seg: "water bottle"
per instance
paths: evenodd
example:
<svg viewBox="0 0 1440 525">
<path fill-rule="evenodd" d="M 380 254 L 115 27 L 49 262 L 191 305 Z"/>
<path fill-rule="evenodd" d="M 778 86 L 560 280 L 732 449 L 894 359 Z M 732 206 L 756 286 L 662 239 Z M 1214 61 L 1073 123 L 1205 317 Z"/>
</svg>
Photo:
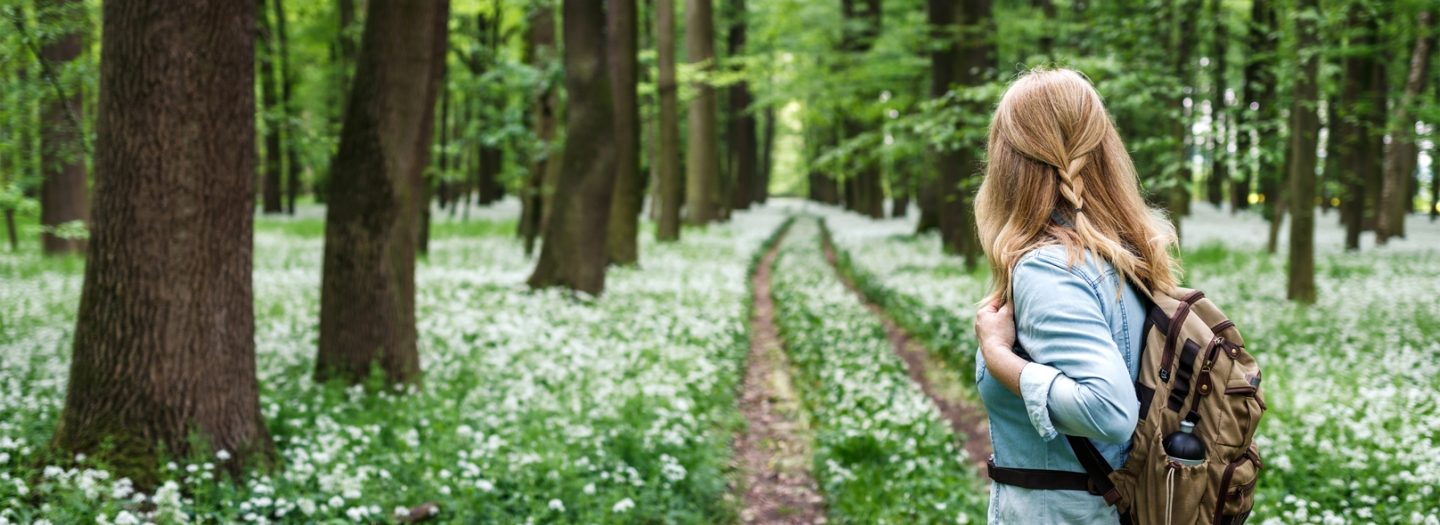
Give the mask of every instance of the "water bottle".
<svg viewBox="0 0 1440 525">
<path fill-rule="evenodd" d="M 1165 437 L 1162 443 L 1163 448 L 1170 460 L 1182 466 L 1197 466 L 1203 464 L 1205 456 L 1205 448 L 1203 443 L 1193 432 L 1195 423 L 1190 421 L 1181 421 L 1180 430 Z"/>
</svg>

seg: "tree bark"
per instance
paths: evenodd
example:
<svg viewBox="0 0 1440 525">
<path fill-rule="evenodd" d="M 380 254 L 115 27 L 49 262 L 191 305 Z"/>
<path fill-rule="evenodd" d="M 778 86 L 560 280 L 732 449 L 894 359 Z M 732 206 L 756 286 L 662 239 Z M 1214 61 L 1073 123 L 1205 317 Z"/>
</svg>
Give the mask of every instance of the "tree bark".
<svg viewBox="0 0 1440 525">
<path fill-rule="evenodd" d="M 1229 35 L 1223 0 L 1211 0 L 1212 19 L 1214 26 L 1211 63 L 1213 68 L 1212 127 L 1211 170 L 1207 182 L 1207 198 L 1212 205 L 1218 208 L 1225 201 L 1224 184 L 1229 177 L 1229 164 L 1228 139 L 1231 125 L 1230 114 L 1226 98 L 1226 84 L 1228 43 Z"/>
<path fill-rule="evenodd" d="M 1166 206 L 1168 215 L 1174 226 L 1177 237 L 1184 239 L 1181 230 L 1181 217 L 1188 213 L 1189 196 L 1189 185 L 1193 177 L 1190 161 L 1187 157 L 1187 145 L 1190 135 L 1189 119 L 1185 114 L 1184 102 L 1186 97 L 1183 89 L 1176 93 L 1173 103 L 1176 117 L 1172 124 L 1172 133 L 1176 148 L 1172 161 L 1177 163 L 1175 178 L 1166 193 Z M 1191 86 L 1192 51 L 1194 35 L 1194 22 L 1193 13 L 1196 9 L 1197 0 L 1176 0 L 1174 16 L 1179 19 L 1172 73 L 1183 87 Z"/>
<path fill-rule="evenodd" d="M 555 125 L 558 109 L 557 90 L 546 74 L 531 101 L 532 123 L 534 132 L 545 151 L 532 153 L 529 165 L 529 180 L 522 196 L 522 214 L 517 233 L 525 240 L 525 251 L 527 255 L 532 254 L 536 240 L 543 230 L 553 189 L 551 173 L 559 170 L 561 160 L 557 154 Z M 546 2 L 534 9 L 529 25 L 527 62 L 543 72 L 548 72 L 554 59 L 556 45 L 553 10 Z"/>
<path fill-rule="evenodd" d="M 881 31 L 883 22 L 881 0 L 860 0 L 864 6 L 864 11 L 856 10 L 856 0 L 841 0 L 843 27 L 840 50 L 845 56 L 850 68 L 862 62 L 862 55 L 870 50 Z M 845 174 L 845 204 L 852 210 L 873 218 L 883 218 L 883 204 L 884 196 L 879 165 L 875 159 L 865 159 L 852 165 L 853 171 Z M 852 116 L 846 116 L 840 128 L 845 134 L 841 141 L 859 136 L 871 124 Z M 873 100 L 877 94 L 866 91 L 858 93 L 863 100 Z"/>
<path fill-rule="evenodd" d="M 321 299 L 319 351 L 316 374 L 318 381 L 333 378 L 354 383 L 362 382 L 377 366 L 388 383 L 418 383 L 421 373 L 416 346 L 414 269 L 419 232 L 420 207 L 428 206 L 422 174 L 430 154 L 436 96 L 443 75 L 448 29 L 448 1 L 411 3 L 398 0 L 369 0 L 354 84 L 329 189 Z"/>
<path fill-rule="evenodd" d="M 79 129 L 75 117 L 82 112 L 82 98 L 78 88 L 67 93 L 48 96 L 43 104 L 40 137 L 42 151 L 41 214 L 42 233 L 41 238 L 43 251 L 47 254 L 80 253 L 85 252 L 85 241 L 81 239 L 68 239 L 55 235 L 55 228 L 73 221 L 86 221 L 88 213 L 83 129 Z M 79 57 L 83 50 L 84 42 L 81 29 L 84 6 L 79 0 L 61 0 L 44 6 L 39 11 L 41 27 L 63 28 L 68 31 L 46 42 L 39 56 L 53 72 L 62 69 Z"/>
<path fill-rule="evenodd" d="M 638 68 L 637 63 L 637 11 L 636 0 L 607 0 L 609 68 L 614 119 L 613 147 L 615 151 L 615 178 L 608 220 L 607 249 L 609 262 L 618 265 L 635 265 L 638 261 L 638 224 L 644 197 L 639 158 Z"/>
<path fill-rule="evenodd" d="M 276 22 L 276 32 L 279 44 L 282 106 L 285 112 L 285 149 L 287 157 L 285 178 L 287 187 L 285 207 L 287 214 L 294 215 L 296 202 L 301 190 L 301 175 L 303 171 L 299 153 L 299 127 L 296 123 L 298 112 L 294 102 L 293 91 L 296 80 L 290 57 L 284 0 L 274 0 L 274 7 Z"/>
<path fill-rule="evenodd" d="M 256 0 L 256 16 L 260 33 L 257 42 L 259 49 L 257 53 L 260 63 L 260 76 L 262 100 L 262 120 L 264 124 L 264 163 L 262 169 L 262 209 L 265 214 L 279 213 L 283 211 L 282 196 L 282 178 L 283 162 L 280 131 L 280 126 L 276 114 L 280 112 L 279 91 L 275 67 L 276 55 L 274 48 L 272 27 L 269 21 L 269 11 L 266 0 Z"/>
<path fill-rule="evenodd" d="M 753 202 L 763 204 L 767 202 L 769 185 L 773 174 L 773 152 L 775 143 L 776 125 L 776 113 L 773 107 L 767 106 L 764 112 L 763 132 L 764 136 L 760 154 L 758 183 L 754 189 Z"/>
<path fill-rule="evenodd" d="M 659 102 L 659 151 L 657 161 L 660 211 L 657 223 L 657 238 L 661 241 L 677 241 L 680 237 L 681 206 L 683 197 L 680 168 L 678 99 L 676 75 L 675 36 L 675 0 L 658 0 L 656 7 L 656 33 L 658 74 L 657 87 Z"/>
<path fill-rule="evenodd" d="M 717 115 L 718 110 L 715 89 L 706 81 L 694 82 L 695 96 L 690 103 L 686 155 L 686 223 L 704 225 L 721 219 L 722 190 L 719 169 Z M 712 0 L 686 0 L 686 39 L 687 61 L 702 74 L 708 74 L 715 69 Z"/>
<path fill-rule="evenodd" d="M 1319 126 L 1318 112 L 1319 40 L 1317 21 L 1319 17 L 1317 0 L 1298 0 L 1296 26 L 1299 51 L 1299 69 L 1294 90 L 1291 114 L 1290 154 L 1292 159 L 1289 163 L 1291 221 L 1287 296 L 1290 300 L 1306 304 L 1314 303 L 1316 299 L 1314 241 L 1314 207 Z"/>
<path fill-rule="evenodd" d="M 1274 23 L 1270 20 L 1274 15 L 1266 0 L 1253 0 L 1245 45 L 1247 55 L 1244 66 L 1242 91 L 1240 108 L 1234 113 L 1239 176 L 1231 182 L 1231 196 L 1232 212 L 1248 209 L 1250 205 L 1250 193 L 1255 182 L 1258 161 L 1251 135 L 1254 130 L 1262 139 L 1265 133 L 1259 129 L 1261 110 L 1261 94 L 1268 89 L 1268 60 L 1260 58 L 1274 49 L 1268 45 L 1270 35 L 1268 29 Z"/>
<path fill-rule="evenodd" d="M 563 51 L 568 102 L 564 164 L 570 167 L 561 174 L 555 197 L 555 209 L 545 231 L 545 238 L 536 268 L 528 281 L 532 288 L 560 286 L 595 295 L 603 293 L 607 259 L 607 223 L 616 173 L 611 83 L 607 59 L 606 13 L 604 3 L 591 0 L 564 0 L 562 18 L 565 44 Z"/>
<path fill-rule="evenodd" d="M 932 80 L 931 96 L 943 96 L 948 90 L 951 81 L 965 87 L 979 85 L 987 81 L 995 66 L 994 30 L 990 0 L 963 0 L 956 11 L 946 12 L 943 0 L 931 0 L 930 5 L 930 22 L 933 27 L 959 23 L 960 31 L 959 44 L 936 52 L 931 57 L 936 78 Z M 937 192 L 938 223 L 943 245 L 947 252 L 961 256 L 967 268 L 975 268 L 980 252 L 973 217 L 973 193 L 970 180 L 979 169 L 981 144 L 966 143 L 951 151 L 940 151 L 937 155 L 939 174 Z M 970 111 L 984 111 L 983 107 L 971 103 Z"/>
<path fill-rule="evenodd" d="M 87 453 L 108 465 L 115 477 L 128 477 L 145 491 L 158 483 L 157 468 L 162 451 L 171 458 L 226 449 L 234 458 L 221 466 L 235 474 L 243 465 L 268 463 L 273 447 L 260 411 L 255 365 L 251 272 L 255 153 L 254 57 L 254 3 L 219 0 L 171 0 L 142 3 L 110 2 L 104 3 L 96 156 L 96 190 L 93 233 L 77 319 L 67 395 L 53 444 L 70 453 Z M 193 450 L 197 435 L 211 450 Z"/>
<path fill-rule="evenodd" d="M 1369 107 L 1376 97 L 1369 92 L 1377 87 L 1374 81 L 1378 65 L 1371 51 L 1363 52 L 1347 52 L 1342 64 L 1342 84 L 1339 103 L 1335 109 L 1336 122 L 1329 134 L 1345 190 L 1342 200 L 1342 218 L 1346 227 L 1345 248 L 1352 251 L 1359 249 L 1361 232 L 1367 228 L 1368 204 L 1372 199 L 1369 174 L 1374 164 L 1368 156 L 1380 153 L 1374 150 L 1374 133 L 1370 128 L 1375 120 L 1374 114 L 1378 108 Z M 1349 48 L 1363 48 L 1373 46 L 1376 38 L 1368 10 L 1357 4 L 1352 4 L 1345 22 L 1349 25 L 1346 32 L 1351 34 Z"/>
<path fill-rule="evenodd" d="M 732 188 L 731 209 L 747 209 L 755 199 L 755 192 L 758 185 L 758 140 L 756 134 L 757 119 L 750 107 L 754 101 L 747 81 L 742 80 L 729 87 L 730 159 L 735 182 Z M 732 0 L 731 6 L 734 11 L 732 23 L 728 37 L 730 57 L 741 57 L 746 53 L 748 14 L 746 10 L 745 0 Z"/>
<path fill-rule="evenodd" d="M 1409 163 L 1416 157 L 1415 119 L 1413 112 L 1416 99 L 1424 85 L 1430 59 L 1431 45 L 1430 26 L 1432 13 L 1426 9 L 1417 16 L 1417 36 L 1410 61 L 1408 74 L 1401 99 L 1395 109 L 1395 120 L 1399 126 L 1391 135 L 1392 139 L 1384 161 L 1384 183 L 1381 190 L 1380 205 L 1377 215 L 1376 242 L 1384 246 L 1391 237 L 1405 237 L 1404 223 L 1406 215 L 1413 205 L 1410 189 L 1414 166 Z"/>
</svg>

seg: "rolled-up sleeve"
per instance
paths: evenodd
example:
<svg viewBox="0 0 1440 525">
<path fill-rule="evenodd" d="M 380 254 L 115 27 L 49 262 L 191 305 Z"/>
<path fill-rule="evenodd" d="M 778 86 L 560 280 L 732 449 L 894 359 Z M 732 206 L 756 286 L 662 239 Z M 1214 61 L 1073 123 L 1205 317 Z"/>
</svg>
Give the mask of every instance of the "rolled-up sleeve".
<svg viewBox="0 0 1440 525">
<path fill-rule="evenodd" d="M 1018 341 L 1033 361 L 1022 369 L 1020 380 L 1021 395 L 1032 425 L 1042 438 L 1050 441 L 1060 433 L 1086 437 L 1108 442 L 1123 443 L 1131 437 L 1138 418 L 1138 402 L 1122 355 L 1114 340 L 1097 292 L 1083 277 L 1063 264 L 1043 256 L 1030 256 L 1021 260 L 1013 274 L 1014 302 Z"/>
</svg>

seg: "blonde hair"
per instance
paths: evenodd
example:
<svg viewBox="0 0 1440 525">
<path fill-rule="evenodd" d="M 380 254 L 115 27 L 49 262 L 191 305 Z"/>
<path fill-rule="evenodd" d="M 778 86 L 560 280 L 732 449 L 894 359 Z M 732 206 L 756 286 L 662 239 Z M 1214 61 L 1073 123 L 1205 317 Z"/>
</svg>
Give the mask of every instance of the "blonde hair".
<svg viewBox="0 0 1440 525">
<path fill-rule="evenodd" d="M 1163 293 L 1175 288 L 1177 268 L 1168 250 L 1177 243 L 1174 227 L 1160 211 L 1150 209 L 1141 197 L 1135 168 L 1093 85 L 1077 71 L 1065 69 L 1030 71 L 1015 79 L 997 106 L 989 132 L 987 170 L 975 202 L 976 223 L 983 248 L 991 264 L 992 289 L 986 303 L 1010 300 L 1012 267 L 1028 252 L 1040 246 L 1057 243 L 1066 247 L 1071 267 L 1080 262 L 1086 249 L 1105 259 L 1136 286 Z M 1069 226 L 1051 219 L 1056 212 Z"/>
</svg>

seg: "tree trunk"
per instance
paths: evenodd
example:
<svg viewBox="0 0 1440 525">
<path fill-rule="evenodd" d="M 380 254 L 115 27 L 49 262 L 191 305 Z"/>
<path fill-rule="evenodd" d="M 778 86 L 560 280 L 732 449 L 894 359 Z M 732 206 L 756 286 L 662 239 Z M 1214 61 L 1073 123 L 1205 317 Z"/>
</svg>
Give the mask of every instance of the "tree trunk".
<svg viewBox="0 0 1440 525">
<path fill-rule="evenodd" d="M 1289 162 L 1291 226 L 1289 240 L 1288 299 L 1305 304 L 1314 303 L 1316 299 L 1314 241 L 1314 201 L 1316 190 L 1316 175 L 1319 122 L 1318 116 L 1319 40 L 1317 21 L 1319 17 L 1317 0 L 1298 0 L 1296 24 L 1299 52 L 1299 70 L 1296 78 L 1291 111 L 1290 162 Z"/>
<path fill-rule="evenodd" d="M 285 113 L 285 148 L 287 157 L 286 183 L 287 187 L 285 208 L 288 214 L 294 215 L 296 201 L 301 190 L 300 178 L 303 171 L 300 161 L 297 118 L 298 113 L 293 96 L 293 91 L 296 80 L 289 51 L 284 0 L 275 0 L 274 5 L 276 20 L 276 33 L 278 37 L 281 66 L 282 103 Z"/>
<path fill-rule="evenodd" d="M 264 124 L 264 162 L 262 170 L 262 178 L 263 212 L 267 214 L 279 213 L 283 211 L 282 198 L 282 176 L 283 162 L 279 121 L 276 117 L 281 111 L 279 107 L 279 91 L 275 67 L 276 55 L 274 51 L 273 34 L 269 20 L 269 11 L 266 0 L 256 0 L 256 15 L 260 34 L 258 38 L 262 102 L 262 120 Z"/>
<path fill-rule="evenodd" d="M 773 107 L 767 106 L 764 112 L 764 119 L 763 130 L 764 136 L 760 156 L 760 162 L 758 182 L 754 189 L 753 202 L 762 204 L 767 203 L 769 186 L 773 173 L 773 152 L 775 143 L 776 125 L 776 113 Z"/>
<path fill-rule="evenodd" d="M 1264 132 L 1259 129 L 1262 114 L 1261 95 L 1267 89 L 1267 61 L 1259 57 L 1272 50 L 1268 45 L 1270 20 L 1273 15 L 1265 0 L 1253 0 L 1251 16 L 1248 26 L 1246 45 L 1247 55 L 1244 66 L 1241 104 L 1238 111 L 1234 112 L 1239 176 L 1232 181 L 1231 190 L 1232 212 L 1249 209 L 1251 189 L 1257 178 L 1257 156 L 1252 146 L 1252 131 L 1257 133 L 1263 144 Z"/>
<path fill-rule="evenodd" d="M 82 110 L 82 97 L 77 86 L 61 98 L 59 93 L 47 97 L 42 110 L 43 126 L 39 129 L 42 150 L 41 215 L 43 252 L 47 254 L 80 253 L 85 252 L 85 241 L 81 239 L 68 239 L 55 235 L 55 228 L 73 221 L 86 221 L 88 213 L 83 130 L 79 128 L 78 116 Z M 65 28 L 68 32 L 48 40 L 41 50 L 40 57 L 52 71 L 59 71 L 78 58 L 83 50 L 82 20 L 77 19 L 84 9 L 79 0 L 62 0 L 40 9 L 40 27 Z"/>
<path fill-rule="evenodd" d="M 1368 107 L 1368 102 L 1376 98 L 1368 92 L 1374 88 L 1376 61 L 1369 51 L 1363 53 L 1350 50 L 1342 64 L 1342 84 L 1339 103 L 1335 109 L 1336 122 L 1329 134 L 1345 190 L 1342 200 L 1342 216 L 1346 226 L 1345 245 L 1347 250 L 1359 250 L 1361 232 L 1367 228 L 1368 204 L 1372 199 L 1369 174 L 1374 163 L 1366 157 L 1380 152 L 1373 152 L 1373 133 L 1369 128 L 1375 119 L 1372 115 L 1377 108 Z M 1353 3 L 1345 20 L 1348 25 L 1346 32 L 1352 34 L 1349 46 L 1353 48 L 1373 47 L 1376 36 L 1372 31 L 1373 25 L 1369 20 L 1368 10 Z"/>
<path fill-rule="evenodd" d="M 534 132 L 544 151 L 532 154 L 529 165 L 529 180 L 522 198 L 522 215 L 519 225 L 518 232 L 525 242 L 525 251 L 527 255 L 532 253 L 537 238 L 543 230 L 548 212 L 547 208 L 553 189 L 551 173 L 558 170 L 561 160 L 557 154 L 555 125 L 558 109 L 558 100 L 555 87 L 546 76 L 541 83 L 541 88 L 532 96 L 532 120 Z M 541 71 L 548 71 L 550 65 L 555 59 L 554 10 L 545 3 L 539 8 L 534 10 L 529 26 L 527 62 Z"/>
<path fill-rule="evenodd" d="M 1181 218 L 1188 213 L 1189 196 L 1189 185 L 1193 176 L 1187 148 L 1190 133 L 1189 120 L 1184 103 L 1186 97 L 1183 89 L 1177 92 L 1173 102 L 1176 118 L 1172 123 L 1172 132 L 1176 150 L 1172 160 L 1177 163 L 1176 176 L 1167 192 L 1166 205 L 1168 215 L 1174 226 L 1177 236 L 1183 239 L 1181 232 Z M 1196 7 L 1197 0 L 1178 0 L 1175 4 L 1175 15 L 1179 19 L 1172 73 L 1184 88 L 1191 86 L 1192 49 L 1194 33 L 1194 19 L 1192 15 Z"/>
<path fill-rule="evenodd" d="M 919 190 L 916 200 L 920 213 L 915 233 L 918 234 L 938 229 L 939 225 L 939 207 L 936 187 L 938 183 L 933 180 L 922 182 L 919 186 Z"/>
<path fill-rule="evenodd" d="M 1224 184 L 1229 177 L 1229 165 L 1228 140 L 1231 124 L 1226 96 L 1227 55 L 1229 34 L 1226 16 L 1227 12 L 1223 7 L 1223 0 L 1211 0 L 1212 18 L 1214 29 L 1211 63 L 1213 68 L 1212 127 L 1211 170 L 1207 182 L 1207 198 L 1212 205 L 1219 208 L 1225 200 Z"/>
<path fill-rule="evenodd" d="M 366 379 L 375 365 L 390 383 L 418 383 L 421 373 L 416 346 L 414 273 L 421 207 L 428 207 L 422 174 L 430 154 L 436 96 L 443 74 L 448 31 L 449 1 L 412 3 L 395 0 L 369 0 L 354 84 L 329 189 L 321 298 L 319 351 L 316 374 L 318 381 L 334 378 L 357 383 Z"/>
<path fill-rule="evenodd" d="M 67 395 L 53 444 L 70 453 L 86 453 L 109 466 L 114 477 L 130 477 L 143 491 L 155 486 L 161 452 L 174 459 L 226 449 L 234 458 L 221 466 L 235 474 L 245 465 L 269 463 L 273 447 L 259 407 L 255 362 L 251 272 L 255 153 L 254 56 L 255 4 L 222 0 L 172 0 L 144 3 L 108 2 L 103 5 L 102 57 L 95 157 L 96 185 L 93 234 L 76 324 Z M 210 450 L 191 448 L 202 441 Z"/>
<path fill-rule="evenodd" d="M 714 88 L 706 82 L 696 82 L 693 86 L 696 94 L 690 103 L 686 155 L 686 223 L 703 225 L 720 219 L 722 194 L 719 167 L 717 127 L 717 102 Z M 688 62 L 702 74 L 714 70 L 714 65 L 712 0 L 686 0 L 686 48 Z"/>
<path fill-rule="evenodd" d="M 860 0 L 864 7 L 863 12 L 856 9 L 856 0 L 841 0 L 843 23 L 840 51 L 846 58 L 848 67 L 853 68 L 864 61 L 862 56 L 871 49 L 882 28 L 883 12 L 880 0 Z M 845 174 L 845 203 L 849 209 L 872 218 L 883 218 L 883 188 L 878 162 L 874 159 L 862 159 Z M 871 124 L 851 115 L 846 115 L 840 128 L 845 133 L 842 142 L 861 135 Z M 877 94 L 862 90 L 858 96 L 865 101 L 873 100 Z"/>
<path fill-rule="evenodd" d="M 931 0 L 929 17 L 932 28 L 958 23 L 962 34 L 959 44 L 936 51 L 931 58 L 935 77 L 932 81 L 931 94 L 937 98 L 948 92 L 951 81 L 965 87 L 983 84 L 994 69 L 994 34 L 990 0 L 965 0 L 955 10 L 942 0 Z M 939 174 L 936 199 L 938 224 L 946 252 L 962 256 L 968 268 L 975 268 L 980 252 L 973 217 L 973 196 L 969 180 L 978 171 L 982 144 L 964 143 L 954 150 L 937 152 Z M 971 103 L 970 111 L 984 111 L 983 107 Z"/>
<path fill-rule="evenodd" d="M 564 164 L 571 167 L 561 175 L 555 198 L 555 209 L 547 227 L 537 266 L 528 283 L 534 288 L 560 286 L 595 295 L 603 293 L 607 258 L 606 248 L 607 222 L 615 178 L 615 149 L 610 75 L 607 60 L 606 14 L 604 3 L 591 0 L 565 0 L 563 5 L 564 61 L 568 101 Z"/>
<path fill-rule="evenodd" d="M 15 252 L 19 250 L 19 241 L 15 217 L 15 213 L 13 209 L 6 209 L 4 212 L 7 235 L 11 251 Z"/>
<path fill-rule="evenodd" d="M 680 215 L 683 195 L 680 169 L 678 96 L 676 79 L 675 32 L 675 12 L 674 0 L 661 0 L 656 4 L 657 26 L 656 32 L 658 73 L 657 87 L 659 100 L 659 135 L 658 179 L 661 208 L 657 225 L 657 238 L 661 241 L 677 241 L 680 237 Z"/>
<path fill-rule="evenodd" d="M 758 164 L 759 160 L 756 116 L 750 107 L 754 102 L 748 83 L 742 80 L 729 87 L 730 159 L 735 182 L 732 191 L 732 209 L 747 209 L 755 199 L 756 188 L 759 184 Z M 730 57 L 742 57 L 747 51 L 747 32 L 748 14 L 744 0 L 732 0 L 731 5 L 734 19 L 728 35 Z"/>
<path fill-rule="evenodd" d="M 608 221 L 607 244 L 608 262 L 619 265 L 635 265 L 638 261 L 637 235 L 639 218 L 644 197 L 639 158 L 638 68 L 637 63 L 637 11 L 636 0 L 607 0 L 609 67 L 614 120 L 613 146 L 615 153 L 615 174 Z"/>
<path fill-rule="evenodd" d="M 1392 237 L 1405 237 L 1404 223 L 1407 213 L 1413 206 L 1410 189 L 1410 181 L 1413 177 L 1413 167 L 1409 163 L 1416 155 L 1415 120 L 1413 113 L 1415 101 L 1424 85 L 1430 58 L 1431 40 L 1429 33 L 1432 13 L 1428 10 L 1421 12 L 1417 18 L 1417 35 L 1402 96 L 1395 110 L 1394 118 L 1399 127 L 1391 134 L 1392 139 L 1384 161 L 1385 174 L 1377 220 L 1376 243 L 1383 245 Z"/>
</svg>

